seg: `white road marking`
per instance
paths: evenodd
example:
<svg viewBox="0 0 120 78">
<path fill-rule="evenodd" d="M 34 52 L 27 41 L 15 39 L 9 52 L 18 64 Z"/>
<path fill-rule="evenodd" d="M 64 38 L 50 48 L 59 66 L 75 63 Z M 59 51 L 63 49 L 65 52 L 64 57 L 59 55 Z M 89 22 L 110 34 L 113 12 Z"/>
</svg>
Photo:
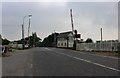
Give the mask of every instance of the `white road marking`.
<svg viewBox="0 0 120 78">
<path fill-rule="evenodd" d="M 49 50 L 51 49 L 45 48 L 43 49 Z"/>
<path fill-rule="evenodd" d="M 30 64 L 30 68 L 33 68 L 33 64 Z"/>
<path fill-rule="evenodd" d="M 92 55 L 102 57 L 104 57 L 116 59 L 120 59 L 120 58 L 109 56 L 100 55 L 96 54 L 90 54 L 88 55 Z M 81 52 L 79 52 L 73 51 L 77 53 L 87 54 L 89 53 Z"/>
<path fill-rule="evenodd" d="M 69 55 L 64 53 L 56 52 L 56 53 L 65 55 L 66 56 L 73 58 L 78 60 L 83 61 L 94 64 L 95 65 L 109 69 L 120 72 L 120 70 L 110 67 L 97 63 L 93 62 L 92 61 L 83 59 Z"/>
<path fill-rule="evenodd" d="M 91 54 L 89 53 L 89 55 L 92 55 L 102 57 L 111 58 L 116 59 L 120 59 L 120 58 L 109 56 L 101 55 L 95 54 Z M 85 54 L 88 54 L 88 53 L 77 51 L 73 51 L 73 52 Z M 58 50 L 62 50 L 62 51 L 66 49 L 60 49 Z"/>
<path fill-rule="evenodd" d="M 89 52 L 89 56 L 90 55 L 96 56 L 109 58 L 116 59 L 120 59 L 120 58 L 109 56 L 102 55 L 94 54 L 90 54 Z M 84 54 L 88 54 L 88 53 L 77 51 L 72 51 L 74 52 Z M 62 51 L 66 49 L 58 49 Z"/>
<path fill-rule="evenodd" d="M 120 58 L 109 56 L 101 55 L 95 54 L 91 54 L 89 53 L 89 55 L 92 55 L 102 57 L 111 58 L 116 59 L 120 59 Z M 85 54 L 88 54 L 88 53 L 77 51 L 73 51 L 73 52 Z M 62 50 L 62 51 L 66 49 L 60 49 L 58 50 Z"/>
</svg>

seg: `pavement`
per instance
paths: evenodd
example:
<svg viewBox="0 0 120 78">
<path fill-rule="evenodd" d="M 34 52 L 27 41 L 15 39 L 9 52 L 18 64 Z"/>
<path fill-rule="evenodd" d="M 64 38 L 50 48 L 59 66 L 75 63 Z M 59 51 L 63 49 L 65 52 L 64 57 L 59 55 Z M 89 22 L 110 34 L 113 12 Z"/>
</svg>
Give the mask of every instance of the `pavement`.
<svg viewBox="0 0 120 78">
<path fill-rule="evenodd" d="M 35 47 L 37 48 L 33 48 L 25 50 L 20 50 L 13 52 L 11 56 L 2 59 L 2 67 L 3 65 L 2 74 L 4 76 L 119 76 L 120 74 L 120 70 L 118 62 L 120 58 L 110 57 L 105 56 L 101 56 L 94 54 L 77 51 L 66 49 L 55 48 L 41 47 Z"/>
</svg>

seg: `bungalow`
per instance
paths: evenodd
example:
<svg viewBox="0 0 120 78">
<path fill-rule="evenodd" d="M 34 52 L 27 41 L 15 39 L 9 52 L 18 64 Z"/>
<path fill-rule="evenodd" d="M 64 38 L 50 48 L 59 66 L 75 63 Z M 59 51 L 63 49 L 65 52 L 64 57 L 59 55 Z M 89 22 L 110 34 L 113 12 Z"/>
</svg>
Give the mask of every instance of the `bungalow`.
<svg viewBox="0 0 120 78">
<path fill-rule="evenodd" d="M 66 32 L 60 33 L 57 37 L 57 47 L 69 48 L 73 48 L 74 41 L 74 37 L 72 31 L 68 31 L 70 32 Z"/>
</svg>

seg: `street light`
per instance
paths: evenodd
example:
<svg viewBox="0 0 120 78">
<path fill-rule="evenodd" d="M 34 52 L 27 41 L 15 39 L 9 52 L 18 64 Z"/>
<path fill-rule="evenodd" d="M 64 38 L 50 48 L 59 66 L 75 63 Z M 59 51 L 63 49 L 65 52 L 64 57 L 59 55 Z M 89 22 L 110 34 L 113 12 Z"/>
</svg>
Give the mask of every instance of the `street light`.
<svg viewBox="0 0 120 78">
<path fill-rule="evenodd" d="M 30 27 L 31 17 L 33 15 L 29 15 L 29 20 L 28 31 L 28 47 L 30 47 L 30 39 L 29 35 L 30 31 Z"/>
<path fill-rule="evenodd" d="M 23 18 L 22 31 L 22 37 L 23 41 L 22 44 L 23 50 L 25 46 L 25 45 L 24 32 L 24 19 L 27 17 L 31 17 L 33 15 L 30 14 L 23 17 Z"/>
<path fill-rule="evenodd" d="M 30 14 L 27 16 L 31 17 L 33 15 Z"/>
</svg>

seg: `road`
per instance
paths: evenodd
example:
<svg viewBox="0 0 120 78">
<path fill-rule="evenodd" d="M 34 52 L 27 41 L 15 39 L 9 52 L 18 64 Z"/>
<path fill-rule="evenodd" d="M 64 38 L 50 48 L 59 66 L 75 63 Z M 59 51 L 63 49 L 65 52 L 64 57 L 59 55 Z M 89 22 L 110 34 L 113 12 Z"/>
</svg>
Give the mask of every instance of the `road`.
<svg viewBox="0 0 120 78">
<path fill-rule="evenodd" d="M 14 53 L 9 57 L 3 58 L 3 76 L 118 76 L 120 72 L 119 68 L 118 67 L 118 58 L 108 57 L 101 56 L 89 53 L 76 51 L 72 50 L 56 48 L 55 48 L 38 47 L 30 49 Z"/>
</svg>

